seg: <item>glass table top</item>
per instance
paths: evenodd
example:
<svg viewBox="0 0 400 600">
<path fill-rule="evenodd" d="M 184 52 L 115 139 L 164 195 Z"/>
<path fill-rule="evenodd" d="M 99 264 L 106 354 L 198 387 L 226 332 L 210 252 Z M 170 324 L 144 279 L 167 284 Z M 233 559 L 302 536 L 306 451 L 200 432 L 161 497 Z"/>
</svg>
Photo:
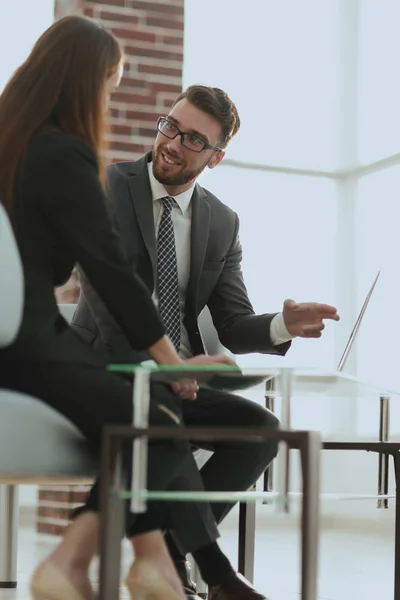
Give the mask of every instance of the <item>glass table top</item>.
<svg viewBox="0 0 400 600">
<path fill-rule="evenodd" d="M 184 378 L 193 378 L 219 388 L 230 389 L 240 389 L 260 385 L 273 378 L 275 390 L 279 392 L 285 380 L 286 385 L 290 379 L 292 394 L 300 395 L 304 392 L 323 396 L 352 397 L 373 394 L 377 396 L 381 395 L 400 396 L 400 391 L 387 389 L 382 383 L 363 381 L 352 375 L 341 372 L 315 369 L 308 369 L 284 366 L 280 367 L 258 367 L 254 368 L 226 365 L 215 365 L 198 366 L 192 365 L 188 367 L 165 365 L 146 365 L 152 381 L 162 381 L 169 382 Z M 134 373 L 143 365 L 112 364 L 108 368 L 111 372 Z"/>
</svg>

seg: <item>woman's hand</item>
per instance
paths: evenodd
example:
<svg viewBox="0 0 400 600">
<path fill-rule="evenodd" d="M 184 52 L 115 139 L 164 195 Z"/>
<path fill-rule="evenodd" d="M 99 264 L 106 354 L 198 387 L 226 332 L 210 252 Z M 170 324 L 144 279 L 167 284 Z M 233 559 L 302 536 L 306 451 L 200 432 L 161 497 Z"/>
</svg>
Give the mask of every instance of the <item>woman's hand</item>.
<svg viewBox="0 0 400 600">
<path fill-rule="evenodd" d="M 195 366 L 218 365 L 235 365 L 236 363 L 226 355 L 199 355 L 182 361 L 182 366 L 188 366 L 192 365 Z M 185 379 L 170 384 L 173 391 L 181 400 L 196 400 L 199 387 L 196 380 L 190 379 Z"/>
<path fill-rule="evenodd" d="M 226 355 L 221 354 L 215 355 L 207 355 L 201 354 L 203 355 L 198 355 L 188 359 L 183 360 L 183 364 L 187 366 L 190 365 L 202 366 L 211 365 L 219 365 L 217 364 L 225 365 L 229 365 L 233 366 L 236 365 L 235 361 L 230 358 Z"/>
<path fill-rule="evenodd" d="M 236 363 L 226 355 L 199 355 L 186 360 L 182 360 L 177 353 L 172 343 L 166 335 L 148 349 L 149 354 L 159 365 L 195 366 L 218 365 L 235 365 Z M 197 394 L 199 387 L 195 379 L 188 379 L 184 379 L 170 384 L 170 386 L 174 392 L 179 398 L 193 400 L 197 399 Z"/>
</svg>

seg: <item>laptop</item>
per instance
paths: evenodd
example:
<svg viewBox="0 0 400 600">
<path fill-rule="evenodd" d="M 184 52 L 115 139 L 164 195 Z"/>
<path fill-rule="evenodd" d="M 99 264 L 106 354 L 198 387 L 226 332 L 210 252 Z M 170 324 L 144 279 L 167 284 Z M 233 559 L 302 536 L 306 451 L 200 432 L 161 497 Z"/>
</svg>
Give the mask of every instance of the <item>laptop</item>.
<svg viewBox="0 0 400 600">
<path fill-rule="evenodd" d="M 358 332 L 365 313 L 371 298 L 373 292 L 380 275 L 380 270 L 379 270 L 364 301 L 363 305 L 360 311 L 354 326 L 338 364 L 337 369 L 338 373 L 342 371 L 345 365 L 350 352 Z"/>
</svg>

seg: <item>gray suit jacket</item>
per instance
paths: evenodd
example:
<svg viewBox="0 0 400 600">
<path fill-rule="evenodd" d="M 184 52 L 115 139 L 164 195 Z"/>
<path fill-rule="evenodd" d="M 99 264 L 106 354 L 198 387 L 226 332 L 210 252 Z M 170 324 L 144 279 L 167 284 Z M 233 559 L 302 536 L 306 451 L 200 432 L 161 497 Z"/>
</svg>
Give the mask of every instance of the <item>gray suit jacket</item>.
<svg viewBox="0 0 400 600">
<path fill-rule="evenodd" d="M 243 279 L 241 268 L 242 251 L 238 235 L 239 221 L 237 214 L 204 188 L 196 184 L 192 199 L 191 256 L 190 274 L 186 297 L 186 308 L 184 320 L 194 355 L 205 352 L 198 326 L 198 316 L 207 304 L 221 343 L 233 353 L 241 354 L 254 352 L 285 355 L 291 343 L 273 346 L 269 335 L 270 323 L 274 314 L 255 315 Z M 150 152 L 137 161 L 111 164 L 108 169 L 110 213 L 128 259 L 152 294 L 156 278 L 156 244 L 151 191 L 148 175 L 147 164 L 151 157 Z M 105 353 L 105 357 L 112 362 L 135 362 L 147 357 L 135 351 L 98 296 L 85 274 L 80 270 L 82 288 L 81 295 L 72 325 L 76 332 L 93 346 Z"/>
</svg>

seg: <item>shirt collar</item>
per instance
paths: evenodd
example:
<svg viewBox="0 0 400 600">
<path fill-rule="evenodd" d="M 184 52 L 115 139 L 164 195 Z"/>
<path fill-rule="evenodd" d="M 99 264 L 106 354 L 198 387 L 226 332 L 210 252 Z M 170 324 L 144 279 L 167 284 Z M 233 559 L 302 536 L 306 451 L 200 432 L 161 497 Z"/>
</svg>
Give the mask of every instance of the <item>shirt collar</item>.
<svg viewBox="0 0 400 600">
<path fill-rule="evenodd" d="M 148 164 L 148 170 L 149 178 L 151 189 L 153 202 L 154 202 L 167 196 L 170 196 L 161 183 L 155 178 L 152 167 L 153 163 L 150 161 Z M 182 193 L 175 196 L 172 196 L 180 208 L 183 214 L 185 214 L 189 208 L 193 193 L 195 185 L 195 182 L 189 189 Z"/>
</svg>

